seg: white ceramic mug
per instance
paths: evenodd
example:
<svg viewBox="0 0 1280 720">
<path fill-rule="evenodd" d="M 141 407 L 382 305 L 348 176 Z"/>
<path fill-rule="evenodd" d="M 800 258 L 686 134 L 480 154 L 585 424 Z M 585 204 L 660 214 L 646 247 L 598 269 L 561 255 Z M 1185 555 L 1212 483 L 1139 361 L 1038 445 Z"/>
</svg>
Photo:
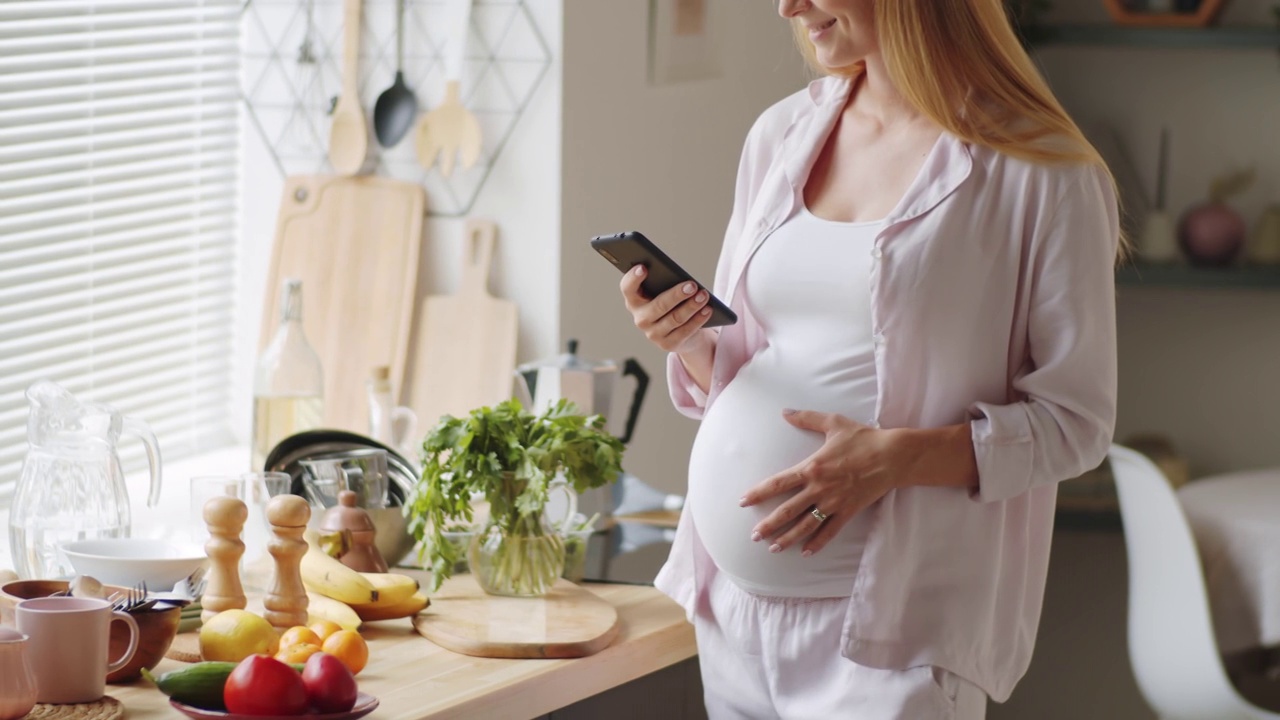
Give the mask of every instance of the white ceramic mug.
<svg viewBox="0 0 1280 720">
<path fill-rule="evenodd" d="M 127 664 L 136 653 L 139 637 L 139 629 L 133 617 L 123 612 L 113 612 L 110 603 L 100 599 L 64 597 L 47 597 L 23 600 L 17 604 L 15 613 L 18 630 L 28 636 L 29 661 L 36 680 L 37 701 L 41 703 L 62 704 L 95 702 L 104 696 L 106 676 Z M 110 623 L 117 621 L 124 622 L 131 628 L 129 645 L 122 657 L 110 662 L 108 657 Z"/>
</svg>

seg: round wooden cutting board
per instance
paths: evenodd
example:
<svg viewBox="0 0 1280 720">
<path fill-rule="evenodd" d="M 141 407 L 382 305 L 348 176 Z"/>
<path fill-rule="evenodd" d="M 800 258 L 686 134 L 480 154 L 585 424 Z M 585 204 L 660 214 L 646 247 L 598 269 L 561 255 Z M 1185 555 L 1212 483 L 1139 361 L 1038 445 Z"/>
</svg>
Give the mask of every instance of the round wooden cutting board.
<svg viewBox="0 0 1280 720">
<path fill-rule="evenodd" d="M 606 601 L 566 580 L 559 579 L 547 595 L 537 598 L 514 598 L 489 595 L 482 590 L 471 574 L 451 577 L 431 598 L 431 607 L 413 618 L 414 626 L 420 634 L 440 646 L 458 653 L 481 657 L 526 659 L 583 657 L 600 651 L 612 642 L 620 629 L 617 610 Z"/>
</svg>

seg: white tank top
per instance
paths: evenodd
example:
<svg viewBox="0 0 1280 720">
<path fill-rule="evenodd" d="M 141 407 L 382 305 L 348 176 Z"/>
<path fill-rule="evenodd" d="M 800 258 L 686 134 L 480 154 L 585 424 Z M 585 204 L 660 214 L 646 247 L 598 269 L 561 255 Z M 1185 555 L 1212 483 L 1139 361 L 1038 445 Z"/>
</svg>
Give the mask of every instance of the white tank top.
<svg viewBox="0 0 1280 720">
<path fill-rule="evenodd" d="M 866 513 L 853 518 L 824 549 L 805 559 L 800 543 L 778 554 L 769 553 L 770 541 L 751 542 L 752 528 L 791 495 L 785 494 L 750 508 L 739 508 L 738 501 L 744 492 L 774 474 L 799 464 L 822 446 L 824 435 L 792 427 L 781 415 L 785 408 L 837 413 L 867 424 L 875 419 L 877 388 L 869 286 L 874 240 L 884 222 L 840 223 L 819 219 L 806 209 L 780 226 L 749 262 L 742 290 L 752 314 L 763 326 L 768 342 L 725 387 L 702 420 L 691 454 L 689 489 L 694 522 L 704 546 L 719 568 L 745 590 L 762 595 L 784 597 L 848 597 L 865 543 Z"/>
</svg>

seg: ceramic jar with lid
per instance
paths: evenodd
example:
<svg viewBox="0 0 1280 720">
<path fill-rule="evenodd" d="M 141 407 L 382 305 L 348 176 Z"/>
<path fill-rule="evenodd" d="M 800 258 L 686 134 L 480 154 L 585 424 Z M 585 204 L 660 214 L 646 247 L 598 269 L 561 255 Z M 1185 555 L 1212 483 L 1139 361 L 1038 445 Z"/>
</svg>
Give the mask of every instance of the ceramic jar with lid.
<svg viewBox="0 0 1280 720">
<path fill-rule="evenodd" d="M 10 628 L 0 627 L 0 720 L 16 720 L 28 714 L 36 703 L 37 690 L 34 676 L 27 658 L 27 648 L 28 636 Z"/>
<path fill-rule="evenodd" d="M 358 496 L 354 491 L 344 490 L 339 493 L 338 504 L 326 511 L 322 519 L 320 529 L 324 533 L 343 533 L 350 537 L 349 547 L 338 559 L 345 565 L 360 572 L 384 573 L 388 571 L 388 566 L 376 547 L 376 528 L 368 512 L 357 505 Z"/>
</svg>

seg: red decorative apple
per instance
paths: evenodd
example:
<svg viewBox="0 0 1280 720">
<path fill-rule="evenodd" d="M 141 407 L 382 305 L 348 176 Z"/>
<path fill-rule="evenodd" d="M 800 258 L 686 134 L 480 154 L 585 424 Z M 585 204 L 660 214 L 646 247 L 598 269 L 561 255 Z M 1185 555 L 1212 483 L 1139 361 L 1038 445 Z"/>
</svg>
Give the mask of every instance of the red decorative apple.
<svg viewBox="0 0 1280 720">
<path fill-rule="evenodd" d="M 1229 174 L 1213 182 L 1208 202 L 1194 207 L 1185 212 L 1179 222 L 1178 231 L 1179 245 L 1192 264 L 1207 266 L 1226 266 L 1235 261 L 1245 244 L 1247 225 L 1239 213 L 1226 203 L 1226 198 L 1247 189 L 1254 179 L 1253 169 L 1247 171 Z"/>
<path fill-rule="evenodd" d="M 349 669 L 335 656 L 323 652 L 313 654 L 308 658 L 301 676 L 311 707 L 320 714 L 347 712 L 354 707 L 358 693 L 357 683 Z"/>
</svg>

